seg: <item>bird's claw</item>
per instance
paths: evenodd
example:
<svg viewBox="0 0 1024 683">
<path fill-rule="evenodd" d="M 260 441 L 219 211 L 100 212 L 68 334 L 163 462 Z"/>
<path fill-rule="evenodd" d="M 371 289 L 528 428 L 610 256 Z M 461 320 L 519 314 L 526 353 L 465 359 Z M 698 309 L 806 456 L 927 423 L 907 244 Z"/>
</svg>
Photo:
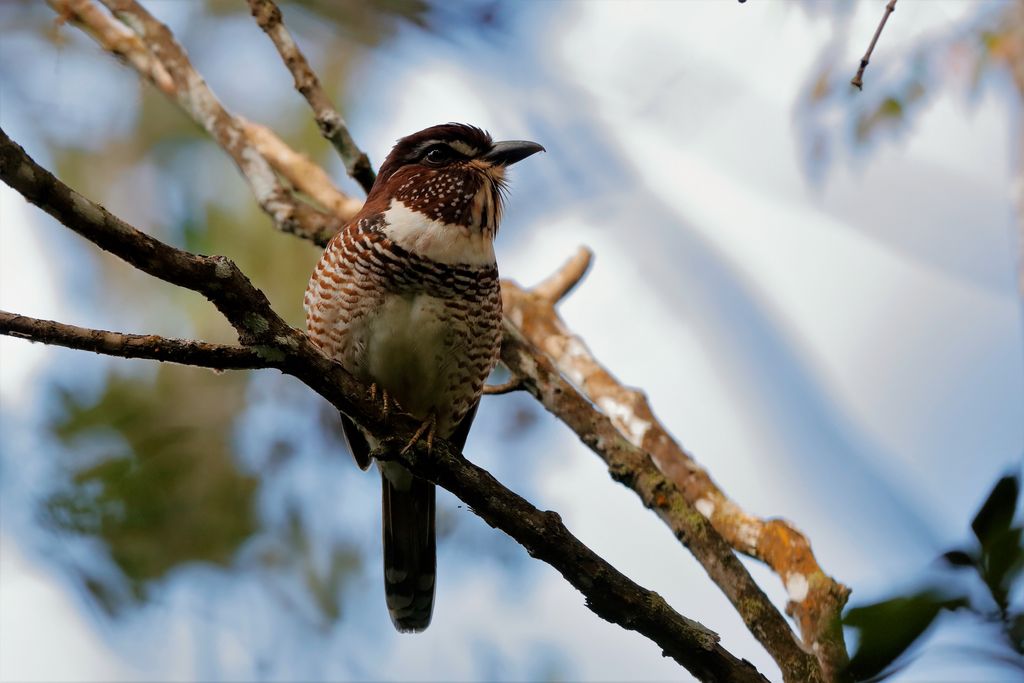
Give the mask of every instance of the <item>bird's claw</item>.
<svg viewBox="0 0 1024 683">
<path fill-rule="evenodd" d="M 379 393 L 381 400 L 383 418 L 387 418 L 392 408 L 398 407 L 398 403 L 390 395 L 386 390 L 378 386 L 376 382 L 371 383 L 368 391 L 370 402 L 376 402 Z"/>
<path fill-rule="evenodd" d="M 415 446 L 416 443 L 426 434 L 425 441 L 426 439 L 427 454 L 431 453 L 433 440 L 436 428 L 436 416 L 432 415 L 422 423 L 420 425 L 407 444 L 401 449 L 401 454 L 404 455 Z"/>
</svg>

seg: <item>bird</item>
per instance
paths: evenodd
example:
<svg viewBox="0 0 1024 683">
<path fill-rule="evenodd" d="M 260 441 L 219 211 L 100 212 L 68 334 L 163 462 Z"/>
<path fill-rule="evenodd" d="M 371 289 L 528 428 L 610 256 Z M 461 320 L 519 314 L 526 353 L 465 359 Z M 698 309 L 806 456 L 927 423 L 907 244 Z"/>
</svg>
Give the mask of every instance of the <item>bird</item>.
<svg viewBox="0 0 1024 683">
<path fill-rule="evenodd" d="M 329 241 L 311 276 L 303 299 L 308 334 L 321 351 L 366 384 L 373 400 L 383 400 L 383 409 L 407 412 L 422 423 L 413 440 L 425 439 L 428 450 L 436 436 L 462 451 L 487 378 L 497 363 L 502 335 L 501 295 L 494 246 L 506 193 L 506 168 L 545 149 L 535 142 L 516 140 L 494 142 L 488 132 L 468 124 L 450 123 L 433 126 L 399 139 L 383 162 L 361 211 Z M 400 632 L 421 632 L 431 623 L 436 577 L 435 486 L 394 462 L 378 462 L 382 485 L 382 524 L 385 598 L 393 625 Z M 342 413 L 343 432 L 353 457 L 364 471 L 370 466 L 372 449 L 388 434 L 369 434 Z"/>
</svg>

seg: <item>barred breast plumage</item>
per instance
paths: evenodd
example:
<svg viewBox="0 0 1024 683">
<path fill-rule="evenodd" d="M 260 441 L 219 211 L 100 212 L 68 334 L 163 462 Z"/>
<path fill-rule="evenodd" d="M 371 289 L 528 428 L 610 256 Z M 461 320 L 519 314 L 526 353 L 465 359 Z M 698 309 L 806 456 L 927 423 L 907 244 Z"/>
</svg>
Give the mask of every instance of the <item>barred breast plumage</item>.
<svg viewBox="0 0 1024 683">
<path fill-rule="evenodd" d="M 438 435 L 447 438 L 479 398 L 484 382 L 499 357 L 501 334 L 501 298 L 496 264 L 474 266 L 441 263 L 405 250 L 385 235 L 383 212 L 352 223 L 331 241 L 312 275 L 305 298 L 309 335 L 325 352 L 365 382 L 380 384 L 405 411 L 420 419 L 436 415 Z"/>
</svg>

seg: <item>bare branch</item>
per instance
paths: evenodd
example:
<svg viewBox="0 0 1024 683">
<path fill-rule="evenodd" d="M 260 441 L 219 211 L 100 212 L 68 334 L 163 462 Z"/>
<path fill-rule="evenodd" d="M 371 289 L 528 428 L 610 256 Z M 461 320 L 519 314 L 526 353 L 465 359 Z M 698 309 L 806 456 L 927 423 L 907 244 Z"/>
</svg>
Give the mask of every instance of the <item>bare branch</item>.
<svg viewBox="0 0 1024 683">
<path fill-rule="evenodd" d="M 672 482 L 688 503 L 702 513 L 733 548 L 768 564 L 785 583 L 791 599 L 787 610 L 797 619 L 805 647 L 817 653 L 827 680 L 841 680 L 848 660 L 839 617 L 850 590 L 830 577 L 818 565 L 807 538 L 783 520 L 763 520 L 745 512 L 722 492 L 709 475 L 673 438 L 656 417 L 643 393 L 623 386 L 593 356 L 582 339 L 569 331 L 558 315 L 553 301 L 505 280 L 502 289 L 506 319 L 515 321 L 527 340 L 551 357 L 558 369 L 609 417 L 618 430 L 631 444 L 648 452 L 660 471 Z M 577 273 L 578 255 L 563 268 L 570 273 Z M 553 411 L 568 423 L 567 412 L 555 404 Z"/>
<path fill-rule="evenodd" d="M 133 67 L 163 93 L 172 99 L 230 155 L 247 181 L 259 205 L 272 219 L 278 229 L 316 241 L 326 234 L 335 234 L 343 225 L 342 219 L 297 201 L 279 181 L 267 160 L 251 145 L 243 131 L 241 122 L 226 110 L 194 68 L 167 28 L 133 0 L 103 0 L 124 23 L 104 12 L 90 0 L 47 0 L 61 17 L 81 27 L 102 45 Z M 125 25 L 133 29 L 135 33 L 126 32 Z"/>
<path fill-rule="evenodd" d="M 889 17 L 894 11 L 897 0 L 890 0 L 886 6 L 882 17 L 874 35 L 865 54 L 861 60 L 860 65 L 855 76 L 850 83 L 859 90 L 863 90 L 863 76 L 871 56 L 884 27 Z"/>
<path fill-rule="evenodd" d="M 366 154 L 360 150 L 351 136 L 344 121 L 325 93 L 318 78 L 309 65 L 305 57 L 285 26 L 279 9 L 272 0 L 248 0 L 252 13 L 258 24 L 271 39 L 293 77 L 295 87 L 305 98 L 314 112 L 315 119 L 324 137 L 329 140 L 341 157 L 349 174 L 369 193 L 375 180 L 375 174 Z"/>
<path fill-rule="evenodd" d="M 362 209 L 363 202 L 349 196 L 338 190 L 322 167 L 312 161 L 305 155 L 297 152 L 287 145 L 267 127 L 238 118 L 250 142 L 271 165 L 279 173 L 296 189 L 305 194 L 340 218 L 343 223 L 350 221 Z M 334 233 L 329 231 L 322 235 L 306 235 L 309 239 L 319 245 L 324 246 Z"/>
<path fill-rule="evenodd" d="M 220 370 L 235 369 L 251 369 L 273 367 L 272 362 L 251 348 L 208 343 L 199 341 L 167 338 L 155 335 L 139 335 L 84 328 L 52 321 L 33 318 L 0 310 L 0 334 L 36 342 L 126 358 L 147 359 Z"/>
<path fill-rule="evenodd" d="M 483 388 L 483 395 L 501 395 L 522 390 L 526 388 L 521 378 L 514 375 L 511 379 L 503 383 L 495 385 L 485 385 Z"/>
<path fill-rule="evenodd" d="M 165 68 L 149 51 L 140 39 L 90 0 L 47 0 L 48 4 L 56 11 L 64 21 L 72 21 L 90 35 L 104 49 L 131 66 L 165 95 L 172 98 L 176 96 L 175 84 Z"/>
<path fill-rule="evenodd" d="M 707 520 L 681 494 L 675 484 L 659 471 L 646 452 L 626 439 L 607 416 L 598 410 L 562 377 L 549 358 L 536 352 L 507 318 L 502 348 L 502 360 L 544 406 L 576 432 L 580 439 L 604 460 L 613 479 L 634 490 L 646 506 L 656 512 L 697 559 L 740 614 L 749 630 L 778 663 L 786 681 L 805 683 L 823 680 L 815 658 L 801 648 L 784 617 L 774 606 L 733 553 L 730 546 Z"/>
<path fill-rule="evenodd" d="M 531 289 L 533 294 L 551 302 L 559 302 L 581 281 L 589 268 L 593 255 L 587 247 L 580 247 L 575 255 L 570 258 L 560 269 Z"/>
</svg>

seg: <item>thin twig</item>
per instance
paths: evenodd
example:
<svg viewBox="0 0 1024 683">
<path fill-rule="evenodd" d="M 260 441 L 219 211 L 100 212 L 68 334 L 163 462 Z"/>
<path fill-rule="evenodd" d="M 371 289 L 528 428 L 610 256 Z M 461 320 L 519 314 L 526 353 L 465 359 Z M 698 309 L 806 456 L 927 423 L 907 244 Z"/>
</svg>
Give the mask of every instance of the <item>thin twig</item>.
<svg viewBox="0 0 1024 683">
<path fill-rule="evenodd" d="M 310 67 L 305 57 L 285 26 L 279 8 L 270 0 L 248 0 L 252 13 L 258 24 L 271 39 L 293 77 L 295 87 L 309 103 L 322 134 L 333 146 L 341 157 L 350 176 L 358 182 L 368 194 L 375 180 L 375 174 L 366 154 L 359 149 L 349 132 L 343 119 L 324 91 L 319 79 Z"/>
<path fill-rule="evenodd" d="M 502 395 L 526 389 L 521 377 L 514 375 L 511 379 L 503 383 L 495 385 L 486 384 L 483 388 L 483 395 Z"/>
<path fill-rule="evenodd" d="M 889 17 L 894 11 L 897 0 L 890 0 L 886 6 L 883 15 L 872 39 L 865 54 L 861 60 L 860 64 L 855 76 L 850 83 L 859 90 L 863 90 L 863 76 L 877 42 Z"/>
</svg>

